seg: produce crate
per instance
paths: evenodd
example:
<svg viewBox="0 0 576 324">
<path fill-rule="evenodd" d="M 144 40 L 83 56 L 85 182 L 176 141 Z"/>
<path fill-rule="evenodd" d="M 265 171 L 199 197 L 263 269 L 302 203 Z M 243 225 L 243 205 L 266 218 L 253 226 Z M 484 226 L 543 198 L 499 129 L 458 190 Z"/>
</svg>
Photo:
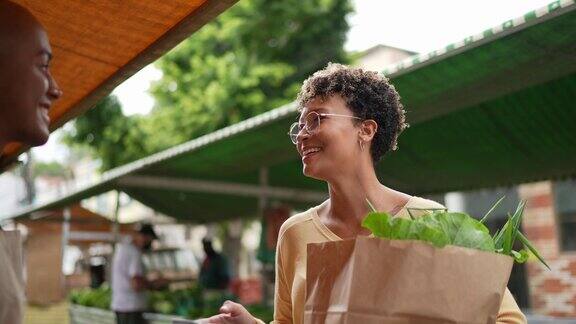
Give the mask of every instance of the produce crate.
<svg viewBox="0 0 576 324">
<path fill-rule="evenodd" d="M 95 308 L 91 307 L 87 307 L 78 305 L 70 305 L 69 311 L 70 317 L 70 324 L 115 324 L 115 315 L 112 311 Z"/>
<path fill-rule="evenodd" d="M 70 324 L 115 324 L 115 315 L 112 311 L 77 305 L 70 305 L 69 311 L 70 317 Z M 183 318 L 177 316 L 152 313 L 144 313 L 144 317 L 148 322 L 150 324 L 171 324 L 177 320 L 182 320 Z"/>
<path fill-rule="evenodd" d="M 181 317 L 180 317 L 172 315 L 168 315 L 153 313 L 146 313 L 145 312 L 144 317 L 148 322 L 146 323 L 151 324 L 173 324 L 175 321 L 180 320 L 185 320 Z"/>
</svg>

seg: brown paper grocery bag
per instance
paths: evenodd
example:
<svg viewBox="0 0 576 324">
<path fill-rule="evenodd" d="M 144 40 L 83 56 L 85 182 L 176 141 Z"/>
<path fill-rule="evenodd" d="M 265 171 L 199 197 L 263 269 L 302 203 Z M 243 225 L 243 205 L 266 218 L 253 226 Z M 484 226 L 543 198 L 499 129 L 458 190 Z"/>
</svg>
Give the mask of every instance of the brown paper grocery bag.
<svg viewBox="0 0 576 324">
<path fill-rule="evenodd" d="M 22 243 L 19 231 L 4 231 L 0 230 L 0 323 L 4 323 L 17 324 L 22 323 L 24 300 L 24 283 L 22 261 Z"/>
<path fill-rule="evenodd" d="M 307 244 L 307 284 L 304 323 L 416 323 L 421 324 L 444 323 L 495 323 L 514 260 L 507 256 L 454 246 L 438 248 L 424 242 L 407 240 L 387 240 L 376 238 L 361 237 L 353 240 Z"/>
</svg>

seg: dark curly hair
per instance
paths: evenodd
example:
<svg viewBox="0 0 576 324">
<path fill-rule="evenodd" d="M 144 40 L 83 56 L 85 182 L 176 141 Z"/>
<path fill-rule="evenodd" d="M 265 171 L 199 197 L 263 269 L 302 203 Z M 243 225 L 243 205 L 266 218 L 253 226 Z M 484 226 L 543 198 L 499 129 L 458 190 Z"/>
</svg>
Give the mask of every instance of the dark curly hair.
<svg viewBox="0 0 576 324">
<path fill-rule="evenodd" d="M 324 100 L 328 97 L 336 94 L 342 97 L 355 116 L 365 120 L 371 119 L 377 122 L 378 128 L 371 145 L 371 156 L 374 163 L 378 162 L 386 152 L 397 149 L 397 138 L 408 125 L 405 121 L 405 111 L 400 101 L 400 97 L 394 86 L 390 84 L 387 78 L 376 72 L 346 66 L 341 64 L 329 63 L 326 68 L 318 71 L 304 81 L 297 100 L 300 110 L 312 100 L 319 97 Z"/>
</svg>

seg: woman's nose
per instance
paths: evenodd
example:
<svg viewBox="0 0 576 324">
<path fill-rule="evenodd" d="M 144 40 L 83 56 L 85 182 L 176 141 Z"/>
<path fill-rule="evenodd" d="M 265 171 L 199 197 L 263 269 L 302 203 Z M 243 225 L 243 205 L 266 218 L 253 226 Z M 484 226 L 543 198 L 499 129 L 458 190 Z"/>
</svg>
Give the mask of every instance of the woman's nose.
<svg viewBox="0 0 576 324">
<path fill-rule="evenodd" d="M 296 137 L 297 142 L 301 142 L 304 138 L 308 138 L 310 135 L 308 131 L 307 132 L 306 127 L 302 127 L 304 128 L 300 129 Z"/>
</svg>

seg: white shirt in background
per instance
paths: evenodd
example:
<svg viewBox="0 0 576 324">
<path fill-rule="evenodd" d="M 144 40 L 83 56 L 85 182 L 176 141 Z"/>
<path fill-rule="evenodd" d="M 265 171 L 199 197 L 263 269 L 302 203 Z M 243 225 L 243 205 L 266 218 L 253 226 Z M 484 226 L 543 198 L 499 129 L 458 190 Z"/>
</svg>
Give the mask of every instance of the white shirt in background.
<svg viewBox="0 0 576 324">
<path fill-rule="evenodd" d="M 145 311 L 147 307 L 147 297 L 145 291 L 137 291 L 132 288 L 131 279 L 136 276 L 144 276 L 144 271 L 142 261 L 142 252 L 132 242 L 130 238 L 121 243 L 117 244 L 112 263 L 112 296 L 111 309 L 117 312 L 126 312 Z"/>
</svg>

